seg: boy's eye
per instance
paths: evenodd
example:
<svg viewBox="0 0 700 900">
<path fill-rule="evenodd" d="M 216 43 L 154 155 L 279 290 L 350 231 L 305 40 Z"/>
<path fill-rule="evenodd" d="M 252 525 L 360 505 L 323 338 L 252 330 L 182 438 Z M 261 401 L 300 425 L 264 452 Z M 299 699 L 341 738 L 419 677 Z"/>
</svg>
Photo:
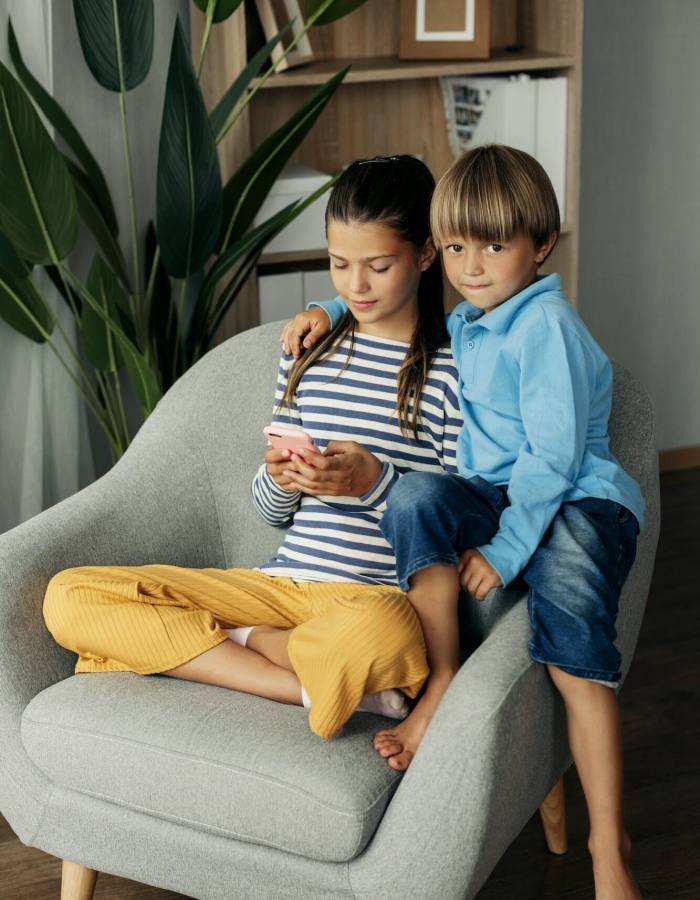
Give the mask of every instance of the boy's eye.
<svg viewBox="0 0 700 900">
<path fill-rule="evenodd" d="M 504 249 L 502 244 L 497 243 L 493 242 L 487 245 L 487 249 L 490 253 L 495 254 L 500 253 Z"/>
<path fill-rule="evenodd" d="M 381 268 L 369 267 L 376 273 L 381 273 L 385 272 L 389 269 L 389 265 L 385 267 Z"/>
<path fill-rule="evenodd" d="M 451 253 L 458 253 L 462 251 L 463 247 L 457 243 L 453 243 L 447 245 L 446 249 Z"/>
<path fill-rule="evenodd" d="M 334 261 L 331 262 L 331 267 L 334 269 L 343 269 L 347 268 L 347 264 L 341 264 Z"/>
</svg>

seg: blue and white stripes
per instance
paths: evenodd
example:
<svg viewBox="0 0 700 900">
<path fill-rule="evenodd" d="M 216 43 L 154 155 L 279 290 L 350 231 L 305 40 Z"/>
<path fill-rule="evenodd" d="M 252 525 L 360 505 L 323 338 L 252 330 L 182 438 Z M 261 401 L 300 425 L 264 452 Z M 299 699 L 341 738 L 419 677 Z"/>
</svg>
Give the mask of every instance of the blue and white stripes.
<svg viewBox="0 0 700 900">
<path fill-rule="evenodd" d="M 363 497 L 318 497 L 283 491 L 268 474 L 263 463 L 252 484 L 253 497 L 260 515 L 272 525 L 283 526 L 294 520 L 276 557 L 260 567 L 267 575 L 290 577 L 298 581 L 348 582 L 396 584 L 394 554 L 378 528 L 388 493 L 401 474 L 407 470 L 456 472 L 456 441 L 463 422 L 457 399 L 457 371 L 449 349 L 440 350 L 430 371 L 421 398 L 418 439 L 404 435 L 399 428 L 396 407 L 398 374 L 408 348 L 406 343 L 356 333 L 352 355 L 348 364 L 351 341 L 348 336 L 331 357 L 312 366 L 302 377 L 291 409 L 280 405 L 293 359 L 290 355 L 281 358 L 273 421 L 290 422 L 303 426 L 323 450 L 331 440 L 359 442 L 385 464 L 377 484 Z"/>
</svg>

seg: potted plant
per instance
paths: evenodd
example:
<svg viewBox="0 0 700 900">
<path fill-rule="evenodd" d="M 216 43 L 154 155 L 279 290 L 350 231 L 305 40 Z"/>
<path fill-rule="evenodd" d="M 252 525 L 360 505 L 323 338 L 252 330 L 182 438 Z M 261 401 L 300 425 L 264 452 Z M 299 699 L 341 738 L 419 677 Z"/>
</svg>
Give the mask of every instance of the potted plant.
<svg viewBox="0 0 700 900">
<path fill-rule="evenodd" d="M 148 75 L 153 53 L 154 17 L 153 0 L 74 0 L 73 7 L 82 51 L 91 73 L 106 90 L 117 92 L 129 195 L 131 264 L 127 266 L 106 177 L 69 117 L 26 67 L 12 25 L 8 20 L 10 56 L 17 76 L 0 63 L 0 316 L 29 339 L 47 344 L 69 374 L 107 438 L 115 462 L 132 440 L 122 389 L 131 391 L 144 421 L 165 391 L 210 348 L 219 325 L 251 274 L 266 244 L 334 182 L 334 178 L 308 198 L 301 198 L 255 228 L 250 226 L 277 176 L 316 121 L 347 72 L 345 68 L 320 87 L 222 183 L 216 147 L 277 66 L 263 67 L 289 26 L 267 43 L 247 64 L 212 110 L 207 110 L 198 83 L 212 27 L 232 16 L 243 0 L 195 0 L 207 18 L 195 70 L 181 23 L 176 21 L 165 90 L 157 166 L 156 221 L 149 224 L 144 245 L 139 242 L 126 114 L 126 96 Z M 330 23 L 363 4 L 367 0 L 307 0 L 305 26 L 284 52 L 286 56 L 311 26 Z M 60 326 L 36 283 L 35 272 L 45 270 L 75 317 L 77 347 Z M 69 264 L 77 240 L 79 220 L 83 222 L 95 247 L 87 278 L 80 279 Z M 33 104 L 39 108 L 69 150 L 63 154 L 47 131 Z M 196 297 L 186 310 L 185 293 L 188 284 L 196 284 Z"/>
</svg>

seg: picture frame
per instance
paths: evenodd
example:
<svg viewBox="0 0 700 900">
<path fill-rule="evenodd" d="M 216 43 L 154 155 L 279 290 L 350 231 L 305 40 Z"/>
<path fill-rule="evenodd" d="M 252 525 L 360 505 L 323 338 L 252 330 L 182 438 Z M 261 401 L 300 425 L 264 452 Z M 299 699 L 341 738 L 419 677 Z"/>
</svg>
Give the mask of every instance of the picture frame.
<svg viewBox="0 0 700 900">
<path fill-rule="evenodd" d="M 490 0 L 401 0 L 400 58 L 416 60 L 459 59 L 487 59 L 490 54 Z"/>
<path fill-rule="evenodd" d="M 313 61 L 314 57 L 308 34 L 304 35 L 294 49 L 286 58 L 282 59 L 284 51 L 304 28 L 304 18 L 299 0 L 256 0 L 256 7 L 265 36 L 265 40 L 271 40 L 286 25 L 294 19 L 293 26 L 280 43 L 273 50 L 271 54 L 272 62 L 277 65 L 277 71 L 283 71 L 288 68 L 305 64 Z"/>
</svg>

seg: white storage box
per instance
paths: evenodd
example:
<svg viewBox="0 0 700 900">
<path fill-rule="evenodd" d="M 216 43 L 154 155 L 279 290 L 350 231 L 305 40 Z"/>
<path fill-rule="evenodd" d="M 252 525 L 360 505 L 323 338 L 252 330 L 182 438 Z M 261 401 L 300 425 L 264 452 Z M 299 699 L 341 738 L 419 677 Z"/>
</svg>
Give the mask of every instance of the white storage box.
<svg viewBox="0 0 700 900">
<path fill-rule="evenodd" d="M 288 163 L 273 186 L 254 221 L 254 225 L 259 225 L 293 201 L 307 197 L 329 180 L 330 176 L 304 165 L 297 163 Z M 326 247 L 325 230 L 325 213 L 329 192 L 326 192 L 292 221 L 289 226 L 267 245 L 264 252 L 269 253 L 312 250 Z"/>
</svg>

